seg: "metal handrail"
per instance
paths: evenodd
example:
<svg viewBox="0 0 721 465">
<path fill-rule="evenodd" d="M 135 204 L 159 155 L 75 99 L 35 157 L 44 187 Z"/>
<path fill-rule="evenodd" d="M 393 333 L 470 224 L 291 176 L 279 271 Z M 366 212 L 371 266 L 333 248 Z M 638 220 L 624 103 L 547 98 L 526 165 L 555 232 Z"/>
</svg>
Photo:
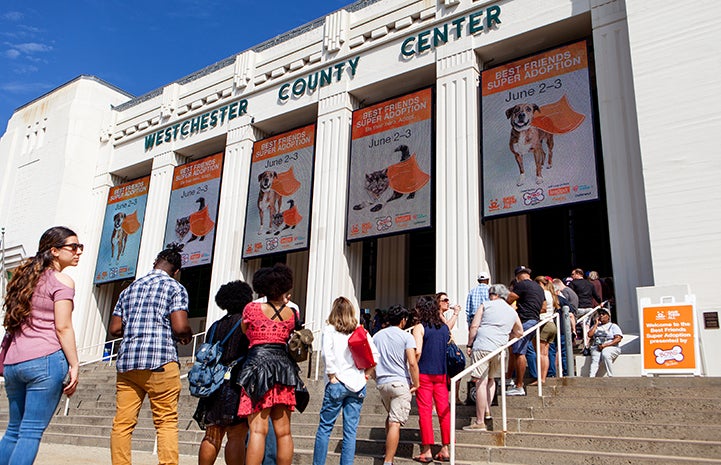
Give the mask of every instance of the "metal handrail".
<svg viewBox="0 0 721 465">
<path fill-rule="evenodd" d="M 93 363 L 108 361 L 108 367 L 112 364 L 113 359 L 117 358 L 117 354 L 115 351 L 115 343 L 122 340 L 122 338 L 117 338 L 112 340 L 78 349 L 78 352 L 90 349 L 98 346 L 107 344 L 109 342 L 111 343 L 110 354 L 95 359 L 89 360 L 79 363 L 79 368 Z M 194 363 L 197 343 L 197 338 L 206 334 L 206 331 L 195 333 L 192 337 L 193 345 L 192 356 L 192 360 Z M 69 411 L 69 404 L 70 398 L 66 396 L 66 400 L 64 410 L 64 416 L 67 416 Z M 181 379 L 187 377 L 187 373 L 181 376 Z"/>
<path fill-rule="evenodd" d="M 450 400 L 455 399 L 456 393 L 456 382 L 482 364 L 488 361 L 492 358 L 500 354 L 501 360 L 501 389 L 502 428 L 505 433 L 507 430 L 507 413 L 505 388 L 506 360 L 506 349 L 530 333 L 536 330 L 536 347 L 539 347 L 540 339 L 540 328 L 551 320 L 555 320 L 558 329 L 560 326 L 560 314 L 556 313 L 550 318 L 542 319 L 535 325 L 528 329 L 519 337 L 511 339 L 505 344 L 463 370 L 458 374 L 452 377 L 450 381 Z M 451 465 L 455 465 L 455 439 L 456 417 L 456 402 L 451 400 L 450 405 L 451 414 L 450 435 L 450 461 Z M 536 356 L 537 370 L 538 397 L 542 396 L 542 385 L 540 363 L 540 356 Z M 560 331 L 557 331 L 557 347 L 560 347 Z M 562 368 L 557 371 L 560 377 L 564 377 Z M 557 355 L 556 359 L 557 363 L 561 359 Z"/>
<path fill-rule="evenodd" d="M 602 302 L 580 318 L 576 322 L 576 324 L 581 324 L 583 337 L 583 342 L 584 348 L 587 348 L 589 327 L 586 323 L 592 316 L 596 314 L 599 309 L 604 308 L 609 301 L 607 300 Z"/>
</svg>

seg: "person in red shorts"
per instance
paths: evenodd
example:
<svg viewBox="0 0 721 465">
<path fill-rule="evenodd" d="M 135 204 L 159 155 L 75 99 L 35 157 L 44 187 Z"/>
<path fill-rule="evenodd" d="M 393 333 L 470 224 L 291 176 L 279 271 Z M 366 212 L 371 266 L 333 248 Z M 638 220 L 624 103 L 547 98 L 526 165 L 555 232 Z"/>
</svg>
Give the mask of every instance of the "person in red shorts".
<svg viewBox="0 0 721 465">
<path fill-rule="evenodd" d="M 238 416 L 247 416 L 250 432 L 246 455 L 246 465 L 261 465 L 264 456 L 266 436 L 268 432 L 268 419 L 271 419 L 276 436 L 278 465 L 291 465 L 294 448 L 290 425 L 291 412 L 296 409 L 302 412 L 307 405 L 309 397 L 301 378 L 298 364 L 290 358 L 286 345 L 289 336 L 296 326 L 297 312 L 288 306 L 293 282 L 292 271 L 285 265 L 277 264 L 271 268 L 260 269 L 253 277 L 253 288 L 257 293 L 266 297 L 266 302 L 252 302 L 244 308 L 242 328 L 249 341 L 249 353 L 237 381 L 241 389 Z"/>
</svg>

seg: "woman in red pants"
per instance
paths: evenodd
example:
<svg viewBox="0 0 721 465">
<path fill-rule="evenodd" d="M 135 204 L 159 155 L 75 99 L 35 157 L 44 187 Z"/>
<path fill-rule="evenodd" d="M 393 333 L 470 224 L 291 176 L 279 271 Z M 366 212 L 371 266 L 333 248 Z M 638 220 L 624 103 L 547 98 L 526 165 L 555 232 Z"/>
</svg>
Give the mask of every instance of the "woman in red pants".
<svg viewBox="0 0 721 465">
<path fill-rule="evenodd" d="M 418 322 L 413 329 L 413 335 L 416 342 L 416 352 L 420 375 L 420 386 L 416 394 L 422 446 L 420 455 L 413 458 L 416 462 L 429 463 L 434 460 L 443 461 L 450 461 L 450 456 L 448 447 L 450 442 L 450 415 L 449 396 L 447 388 L 446 353 L 446 348 L 450 338 L 450 331 L 447 325 L 441 320 L 438 306 L 433 298 L 424 296 L 418 299 L 416 310 Z M 439 419 L 441 434 L 442 446 L 436 457 L 432 456 L 431 447 L 434 443 L 433 418 L 433 409 L 434 403 Z"/>
</svg>

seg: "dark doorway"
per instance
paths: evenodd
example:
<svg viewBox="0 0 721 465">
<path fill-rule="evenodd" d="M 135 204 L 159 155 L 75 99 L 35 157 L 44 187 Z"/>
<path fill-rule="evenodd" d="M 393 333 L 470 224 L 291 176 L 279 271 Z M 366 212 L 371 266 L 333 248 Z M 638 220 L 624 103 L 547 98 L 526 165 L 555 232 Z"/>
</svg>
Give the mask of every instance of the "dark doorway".
<svg viewBox="0 0 721 465">
<path fill-rule="evenodd" d="M 550 208 L 528 214 L 529 265 L 535 274 L 539 274 L 563 278 L 569 276 L 572 269 L 578 267 L 587 271 L 596 270 L 601 277 L 612 276 L 612 267 L 608 226 L 608 218 L 605 200 L 564 207 Z"/>
</svg>

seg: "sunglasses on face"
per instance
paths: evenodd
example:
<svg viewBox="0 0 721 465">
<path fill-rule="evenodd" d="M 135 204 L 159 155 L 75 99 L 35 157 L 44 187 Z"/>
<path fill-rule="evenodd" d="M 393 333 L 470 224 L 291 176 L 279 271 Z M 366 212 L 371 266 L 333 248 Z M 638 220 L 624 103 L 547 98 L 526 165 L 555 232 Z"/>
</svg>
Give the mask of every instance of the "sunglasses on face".
<svg viewBox="0 0 721 465">
<path fill-rule="evenodd" d="M 72 252 L 76 252 L 79 250 L 82 252 L 84 249 L 84 244 L 74 243 L 70 243 L 68 244 L 64 244 L 56 246 L 56 248 L 62 248 L 69 247 Z"/>
<path fill-rule="evenodd" d="M 445 303 L 449 302 L 449 298 L 442 298 L 444 299 L 440 299 L 440 302 L 444 302 Z"/>
</svg>

